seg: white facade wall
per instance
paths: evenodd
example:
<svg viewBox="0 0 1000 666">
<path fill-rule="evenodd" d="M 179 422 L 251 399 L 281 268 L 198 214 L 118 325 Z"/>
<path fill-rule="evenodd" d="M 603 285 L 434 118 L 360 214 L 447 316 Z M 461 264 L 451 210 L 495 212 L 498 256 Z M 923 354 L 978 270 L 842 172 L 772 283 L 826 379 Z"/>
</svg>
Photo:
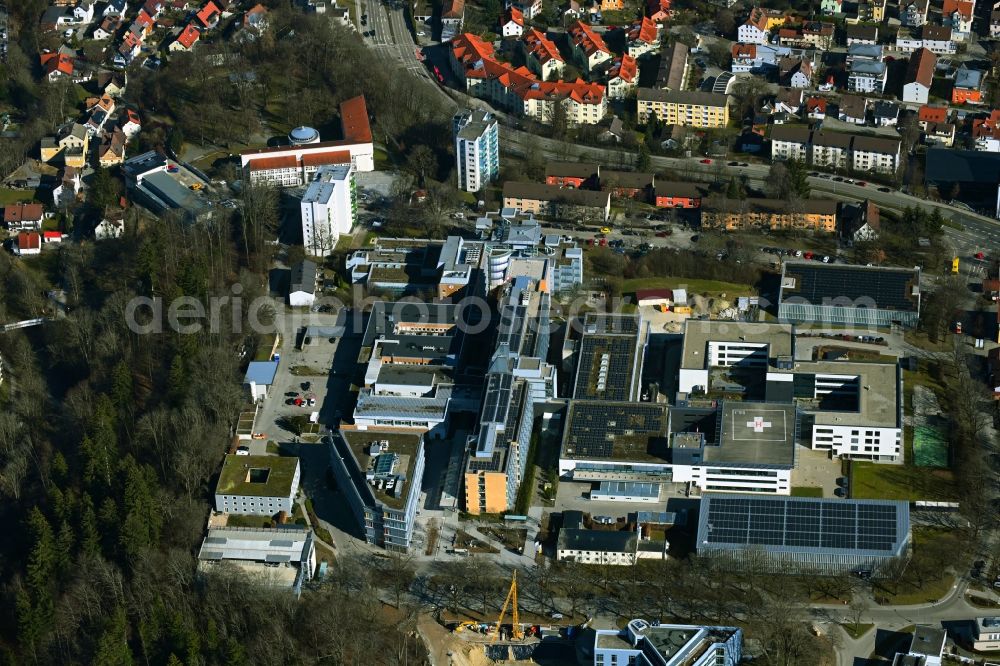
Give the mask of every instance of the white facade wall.
<svg viewBox="0 0 1000 666">
<path fill-rule="evenodd" d="M 674 465 L 667 463 L 640 463 L 632 461 L 619 463 L 605 459 L 597 460 L 584 460 L 560 458 L 559 471 L 561 477 L 593 480 L 596 475 L 602 480 L 642 481 L 650 482 L 661 476 L 665 483 L 669 478 L 674 483 L 690 483 L 702 492 L 735 492 L 780 495 L 789 495 L 791 488 L 791 469 L 773 469 L 761 467 L 727 467 L 708 464 L 698 465 Z M 580 475 L 576 474 L 577 465 L 599 465 L 606 469 L 596 474 L 590 470 L 582 470 Z M 619 473 L 614 470 L 620 465 L 624 466 Z"/>
<path fill-rule="evenodd" d="M 354 181 L 353 168 L 349 165 L 332 165 L 319 169 L 317 179 L 311 182 L 300 205 L 303 244 L 307 251 L 314 255 L 324 256 L 332 253 L 341 234 L 349 234 L 354 223 Z"/>
<path fill-rule="evenodd" d="M 768 362 L 768 354 L 769 346 L 765 343 L 729 342 L 721 342 L 709 341 L 708 346 L 708 367 L 723 367 L 737 365 L 757 367 L 766 366 Z"/>
<path fill-rule="evenodd" d="M 738 42 L 743 43 L 749 43 L 762 45 L 767 44 L 768 33 L 760 29 L 754 25 L 744 24 L 738 27 Z"/>
<path fill-rule="evenodd" d="M 774 140 L 772 143 L 772 159 L 783 160 L 797 160 L 804 163 L 807 162 L 808 150 L 808 144 L 796 142 L 780 140 Z"/>
<path fill-rule="evenodd" d="M 830 450 L 838 457 L 867 460 L 897 460 L 901 454 L 901 445 L 902 431 L 898 428 L 876 428 L 859 425 L 817 425 L 813 425 L 812 438 L 812 449 L 817 450 Z"/>
<path fill-rule="evenodd" d="M 918 82 L 913 82 L 905 84 L 903 88 L 903 94 L 902 101 L 912 103 L 925 104 L 928 102 L 929 88 Z"/>
<path fill-rule="evenodd" d="M 557 561 L 573 561 L 588 564 L 631 565 L 635 563 L 636 557 L 636 553 L 626 552 L 592 551 L 568 549 L 559 549 L 557 552 Z"/>
</svg>

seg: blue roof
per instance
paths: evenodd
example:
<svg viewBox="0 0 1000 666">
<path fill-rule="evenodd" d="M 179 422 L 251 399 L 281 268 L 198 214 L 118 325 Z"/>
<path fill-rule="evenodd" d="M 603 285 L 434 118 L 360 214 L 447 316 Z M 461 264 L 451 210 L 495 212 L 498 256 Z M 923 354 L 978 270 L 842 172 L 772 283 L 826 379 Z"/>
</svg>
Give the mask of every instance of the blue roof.
<svg viewBox="0 0 1000 666">
<path fill-rule="evenodd" d="M 272 385 L 277 371 L 278 365 L 278 361 L 263 361 L 265 362 L 254 361 L 249 364 L 245 377 L 245 383 L 253 383 L 261 385 Z"/>
<path fill-rule="evenodd" d="M 979 70 L 968 69 L 964 67 L 961 67 L 956 71 L 954 84 L 956 88 L 972 89 L 977 90 L 981 87 L 983 72 Z"/>
</svg>

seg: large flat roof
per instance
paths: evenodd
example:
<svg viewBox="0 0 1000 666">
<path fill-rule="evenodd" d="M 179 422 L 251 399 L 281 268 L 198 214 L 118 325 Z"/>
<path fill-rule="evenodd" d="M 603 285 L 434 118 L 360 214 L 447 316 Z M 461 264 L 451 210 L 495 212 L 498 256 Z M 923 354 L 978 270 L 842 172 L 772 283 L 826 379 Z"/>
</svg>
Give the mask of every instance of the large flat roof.
<svg viewBox="0 0 1000 666">
<path fill-rule="evenodd" d="M 288 497 L 292 491 L 292 483 L 299 466 L 299 459 L 295 457 L 273 456 L 252 456 L 226 455 L 215 493 L 222 495 L 275 497 Z"/>
<path fill-rule="evenodd" d="M 706 496 L 701 500 L 696 546 L 698 551 L 757 550 L 798 554 L 817 553 L 849 554 L 863 556 L 900 556 L 910 539 L 909 504 L 903 501 L 826 499 L 784 497 L 751 497 L 727 494 Z"/>
<path fill-rule="evenodd" d="M 743 342 L 769 345 L 769 358 L 792 355 L 794 348 L 793 336 L 795 327 L 789 324 L 737 322 L 718 320 L 706 320 L 688 319 L 685 324 L 681 368 L 690 369 L 702 369 L 706 367 L 707 347 L 709 342 Z"/>
<path fill-rule="evenodd" d="M 839 361 L 796 362 L 795 372 L 834 375 L 857 375 L 860 380 L 858 395 L 859 416 L 864 425 L 876 427 L 898 427 L 898 370 L 896 364 Z M 805 409 L 814 417 L 815 424 L 830 425 L 843 424 L 845 416 L 843 412 Z"/>
<path fill-rule="evenodd" d="M 597 458 L 666 462 L 667 448 L 668 408 L 664 404 L 578 400 L 569 403 L 561 453 L 562 458 Z"/>
<path fill-rule="evenodd" d="M 779 303 L 787 301 L 815 305 L 841 305 L 845 307 L 859 307 L 908 312 L 916 312 L 919 308 L 919 295 L 912 294 L 915 288 L 919 291 L 919 270 L 905 268 L 824 264 L 820 262 L 784 262 Z"/>
<path fill-rule="evenodd" d="M 340 435 L 358 464 L 358 475 L 354 482 L 366 485 L 376 500 L 392 508 L 399 509 L 404 508 L 414 476 L 422 435 L 387 431 L 353 431 L 341 430 Z M 373 459 L 395 454 L 395 465 L 388 474 L 396 475 L 402 485 L 396 492 L 391 494 L 367 481 L 366 472 L 378 461 Z M 380 450 L 376 456 L 371 455 L 373 444 L 378 445 Z"/>
<path fill-rule="evenodd" d="M 714 446 L 705 446 L 704 459 L 706 464 L 729 464 L 794 467 L 795 461 L 796 409 L 792 404 L 725 401 L 722 406 L 719 442 Z"/>
</svg>

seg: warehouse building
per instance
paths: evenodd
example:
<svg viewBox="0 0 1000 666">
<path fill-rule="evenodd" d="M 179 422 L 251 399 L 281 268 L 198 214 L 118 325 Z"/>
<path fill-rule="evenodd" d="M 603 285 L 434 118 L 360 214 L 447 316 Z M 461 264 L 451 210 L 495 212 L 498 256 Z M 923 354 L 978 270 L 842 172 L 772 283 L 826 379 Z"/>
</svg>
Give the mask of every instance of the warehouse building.
<svg viewBox="0 0 1000 666">
<path fill-rule="evenodd" d="M 909 328 L 916 326 L 919 320 L 920 298 L 920 269 L 828 264 L 819 262 L 791 261 L 783 264 L 778 314 L 779 321 L 786 323 L 811 323 L 886 328 L 897 325 Z"/>
<path fill-rule="evenodd" d="M 734 565 L 778 573 L 793 570 L 830 575 L 838 575 L 853 572 L 868 572 L 875 576 L 885 575 L 887 567 L 894 561 L 904 560 L 908 557 L 911 538 L 908 503 L 900 501 L 793 498 L 754 498 L 735 495 L 719 495 L 702 498 L 699 513 L 696 546 L 698 555 L 730 558 Z"/>
</svg>

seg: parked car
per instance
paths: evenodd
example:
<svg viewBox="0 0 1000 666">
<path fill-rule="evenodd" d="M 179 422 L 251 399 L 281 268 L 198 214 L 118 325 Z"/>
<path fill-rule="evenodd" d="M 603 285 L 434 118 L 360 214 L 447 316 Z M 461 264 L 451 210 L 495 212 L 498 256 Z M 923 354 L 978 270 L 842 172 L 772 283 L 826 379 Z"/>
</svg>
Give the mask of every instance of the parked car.
<svg viewBox="0 0 1000 666">
<path fill-rule="evenodd" d="M 707 158 L 700 160 L 700 163 L 705 164 L 711 164 L 712 162 L 712 160 Z"/>
<path fill-rule="evenodd" d="M 244 445 L 240 445 L 242 446 L 237 447 L 235 454 L 239 456 L 250 456 L 250 448 Z"/>
</svg>

